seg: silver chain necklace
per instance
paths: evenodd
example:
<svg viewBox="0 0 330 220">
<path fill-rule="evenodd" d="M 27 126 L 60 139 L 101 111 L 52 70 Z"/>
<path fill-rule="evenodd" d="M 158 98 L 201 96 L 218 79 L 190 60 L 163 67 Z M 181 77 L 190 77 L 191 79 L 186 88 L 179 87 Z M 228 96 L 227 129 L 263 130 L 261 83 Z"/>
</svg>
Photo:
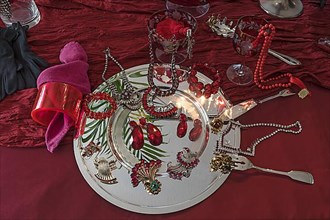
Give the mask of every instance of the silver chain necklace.
<svg viewBox="0 0 330 220">
<path fill-rule="evenodd" d="M 136 90 L 129 81 L 126 74 L 125 70 L 119 62 L 111 55 L 110 50 L 109 48 L 106 48 L 105 52 L 104 50 L 105 56 L 105 62 L 104 69 L 102 73 L 102 78 L 103 80 L 107 85 L 111 91 L 113 97 L 114 97 L 118 104 L 122 105 L 132 111 L 137 110 L 141 108 L 141 94 L 137 91 Z M 124 87 L 123 92 L 119 93 L 116 87 L 116 86 L 111 83 L 105 78 L 105 74 L 106 74 L 108 68 L 109 58 L 119 67 L 121 71 L 119 74 L 119 78 L 122 80 Z"/>
<path fill-rule="evenodd" d="M 171 88 L 166 90 L 162 90 L 157 86 L 155 84 L 153 80 L 154 80 L 154 66 L 155 60 L 153 52 L 152 37 L 152 31 L 149 31 L 149 36 L 148 34 L 149 40 L 149 51 L 150 61 L 148 69 L 148 74 L 147 78 L 149 84 L 152 88 L 156 95 L 163 97 L 168 96 L 174 94 L 177 89 L 179 85 L 179 81 L 176 70 L 175 63 L 175 51 L 172 52 L 171 61 L 170 68 L 171 66 Z"/>
<path fill-rule="evenodd" d="M 278 133 L 281 132 L 288 133 L 297 134 L 301 133 L 302 129 L 302 127 L 299 121 L 296 121 L 295 123 L 288 125 L 284 125 L 272 123 L 260 123 L 248 124 L 244 125 L 239 122 L 233 121 L 235 120 L 230 120 L 225 128 L 219 133 L 219 137 L 216 144 L 215 153 L 226 152 L 246 155 L 249 156 L 254 156 L 256 147 L 259 144 L 263 141 L 272 137 Z M 232 127 L 232 126 L 236 126 L 240 128 L 240 129 L 258 127 L 272 127 L 277 128 L 276 130 L 262 137 L 258 138 L 252 142 L 245 152 L 239 147 L 240 148 L 235 148 L 228 143 L 224 143 L 224 136 L 229 132 Z M 293 128 L 297 127 L 296 128 L 298 129 L 291 129 Z"/>
</svg>

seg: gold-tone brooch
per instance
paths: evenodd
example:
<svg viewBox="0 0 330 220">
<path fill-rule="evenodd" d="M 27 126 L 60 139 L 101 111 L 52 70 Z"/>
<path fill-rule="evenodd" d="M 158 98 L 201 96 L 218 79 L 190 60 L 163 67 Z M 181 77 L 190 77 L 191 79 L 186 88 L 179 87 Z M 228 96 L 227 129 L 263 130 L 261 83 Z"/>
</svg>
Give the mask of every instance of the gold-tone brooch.
<svg viewBox="0 0 330 220">
<path fill-rule="evenodd" d="M 218 153 L 217 152 L 211 160 L 210 165 L 210 171 L 213 172 L 220 170 L 223 174 L 225 174 L 229 173 L 234 165 L 234 163 L 229 155 Z"/>
<path fill-rule="evenodd" d="M 95 174 L 95 177 L 101 181 L 102 183 L 109 184 L 114 184 L 118 183 L 116 178 L 114 176 L 113 178 L 112 171 L 118 168 L 116 167 L 115 162 L 116 161 L 110 160 L 112 161 L 107 161 L 105 158 L 101 157 L 100 159 L 96 158 L 94 162 L 94 164 L 97 170 L 98 170 L 97 174 Z"/>
</svg>

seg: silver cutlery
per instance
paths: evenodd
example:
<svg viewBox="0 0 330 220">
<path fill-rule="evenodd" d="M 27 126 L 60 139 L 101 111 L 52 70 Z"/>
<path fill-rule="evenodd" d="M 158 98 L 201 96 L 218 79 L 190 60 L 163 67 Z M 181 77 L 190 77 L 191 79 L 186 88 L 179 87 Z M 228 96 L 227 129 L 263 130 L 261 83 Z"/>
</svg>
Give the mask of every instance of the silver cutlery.
<svg viewBox="0 0 330 220">
<path fill-rule="evenodd" d="M 232 158 L 233 166 L 232 164 L 232 169 L 243 171 L 250 169 L 255 169 L 260 170 L 265 172 L 277 174 L 287 176 L 294 180 L 302 182 L 309 184 L 314 184 L 314 179 L 311 173 L 306 172 L 302 171 L 296 171 L 292 170 L 288 172 L 281 171 L 265 168 L 261 168 L 263 167 L 256 166 L 247 158 L 243 156 L 232 154 L 227 154 Z"/>
<path fill-rule="evenodd" d="M 215 17 L 214 15 L 211 15 L 207 21 L 207 23 L 213 32 L 220 36 L 232 38 L 235 31 L 235 26 L 233 25 L 233 21 L 230 21 L 227 25 L 227 18 L 225 17 L 221 20 L 219 16 Z M 294 58 L 284 54 L 278 52 L 271 49 L 269 49 L 268 52 L 271 55 L 290 65 L 301 65 L 300 61 Z"/>
</svg>

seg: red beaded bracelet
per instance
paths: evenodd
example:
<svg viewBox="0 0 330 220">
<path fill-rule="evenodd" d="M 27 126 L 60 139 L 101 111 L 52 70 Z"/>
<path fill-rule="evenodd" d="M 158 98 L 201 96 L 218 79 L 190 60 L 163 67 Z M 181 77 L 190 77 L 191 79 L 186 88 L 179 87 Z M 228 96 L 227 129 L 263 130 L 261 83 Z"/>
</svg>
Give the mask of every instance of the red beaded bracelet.
<svg viewBox="0 0 330 220">
<path fill-rule="evenodd" d="M 189 90 L 194 93 L 197 98 L 204 96 L 205 98 L 209 98 L 212 94 L 216 94 L 220 88 L 220 84 L 222 79 L 218 71 L 218 70 L 213 67 L 209 66 L 206 62 L 205 64 L 197 63 L 198 64 L 193 64 L 192 68 L 189 70 L 188 75 L 187 81 L 189 84 Z M 208 83 L 204 85 L 202 82 L 198 81 L 198 77 L 196 76 L 197 72 L 197 70 L 195 69 L 197 69 L 204 73 L 208 72 L 215 76 L 214 77 L 214 81 L 212 83 Z"/>
<path fill-rule="evenodd" d="M 117 108 L 117 105 L 115 101 L 109 94 L 105 93 L 93 93 L 86 95 L 86 96 L 83 101 L 82 106 L 83 110 L 85 111 L 86 115 L 88 118 L 97 119 L 103 119 L 111 117 L 114 112 Z M 95 112 L 91 110 L 88 106 L 89 103 L 93 101 L 97 101 L 98 100 L 104 100 L 108 101 L 111 107 L 109 107 L 107 111 L 103 112 Z"/>
</svg>

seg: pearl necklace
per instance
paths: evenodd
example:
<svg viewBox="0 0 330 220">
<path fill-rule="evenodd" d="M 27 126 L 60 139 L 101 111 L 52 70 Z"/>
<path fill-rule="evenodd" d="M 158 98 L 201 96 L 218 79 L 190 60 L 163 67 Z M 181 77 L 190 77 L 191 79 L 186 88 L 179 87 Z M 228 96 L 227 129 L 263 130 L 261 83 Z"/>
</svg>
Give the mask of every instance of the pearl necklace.
<svg viewBox="0 0 330 220">
<path fill-rule="evenodd" d="M 286 88 L 290 87 L 293 84 L 297 85 L 301 89 L 298 95 L 300 98 L 304 98 L 308 95 L 311 95 L 304 84 L 299 78 L 295 77 L 290 73 L 286 73 L 275 77 L 267 78 L 269 79 L 264 79 L 264 66 L 272 40 L 275 34 L 275 27 L 271 24 L 266 24 L 260 28 L 257 38 L 252 42 L 252 47 L 257 47 L 258 43 L 264 38 L 260 54 L 257 62 L 253 77 L 254 81 L 258 88 L 265 90 L 273 89 L 281 87 Z M 288 82 L 283 82 L 284 77 L 288 79 Z"/>
<path fill-rule="evenodd" d="M 281 132 L 288 133 L 297 134 L 301 133 L 302 129 L 302 127 L 299 121 L 296 121 L 295 123 L 288 125 L 284 125 L 272 123 L 260 123 L 248 124 L 244 125 L 239 122 L 233 121 L 235 120 L 230 120 L 225 128 L 221 131 L 215 147 L 215 154 L 220 152 L 223 151 L 231 153 L 242 154 L 249 156 L 254 156 L 256 147 L 259 144 L 263 141 L 272 137 L 278 133 Z M 245 128 L 262 127 L 272 127 L 277 128 L 276 130 L 262 137 L 258 138 L 252 142 L 245 152 L 239 147 L 240 148 L 235 148 L 227 143 L 223 143 L 224 136 L 229 132 L 233 125 L 243 129 Z M 296 130 L 290 129 L 293 128 L 296 127 L 298 128 Z"/>
</svg>

